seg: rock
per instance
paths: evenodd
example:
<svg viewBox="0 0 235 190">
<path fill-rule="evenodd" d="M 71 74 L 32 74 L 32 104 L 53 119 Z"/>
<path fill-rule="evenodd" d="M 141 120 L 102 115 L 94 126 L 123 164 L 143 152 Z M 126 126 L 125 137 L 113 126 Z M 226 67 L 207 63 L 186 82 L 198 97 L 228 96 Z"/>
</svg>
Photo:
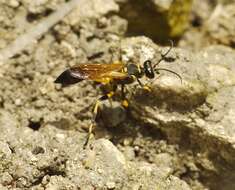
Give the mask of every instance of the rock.
<svg viewBox="0 0 235 190">
<path fill-rule="evenodd" d="M 142 188 L 143 190 L 156 189 L 182 189 L 187 190 L 191 189 L 186 183 L 182 181 L 177 178 L 170 175 L 170 170 L 166 168 L 157 168 L 153 165 L 147 163 L 141 162 L 143 163 L 138 163 L 137 165 L 133 164 L 134 163 L 130 164 L 129 174 L 130 176 L 130 183 L 128 183 L 124 186 L 123 190 L 131 189 L 135 190 L 136 189 Z"/>
<path fill-rule="evenodd" d="M 82 18 L 99 18 L 103 15 L 105 15 L 111 12 L 118 12 L 119 8 L 119 7 L 115 2 L 114 0 L 93 0 L 88 2 L 84 0 L 81 0 L 84 2 L 81 2 L 83 8 L 81 9 L 79 8 L 71 13 L 66 19 L 68 19 L 65 21 L 70 23 L 69 24 L 73 26 L 79 24 Z"/>
<path fill-rule="evenodd" d="M 218 5 L 211 16 L 207 22 L 205 27 L 208 33 L 213 40 L 218 42 L 222 44 L 229 45 L 229 46 L 235 43 L 235 34 L 234 36 L 235 26 L 235 3 L 231 4 L 225 5 Z"/>
<path fill-rule="evenodd" d="M 9 3 L 10 6 L 14 8 L 16 8 L 21 4 L 16 0 L 10 0 Z"/>
<path fill-rule="evenodd" d="M 0 177 L 0 184 L 5 186 L 10 185 L 13 180 L 12 176 L 7 172 L 5 172 L 1 174 Z"/>
<path fill-rule="evenodd" d="M 87 184 L 91 184 L 98 189 L 102 187 L 109 186 L 109 188 L 114 185 L 117 189 L 121 188 L 122 184 L 124 180 L 127 176 L 127 164 L 125 159 L 122 153 L 118 151 L 116 147 L 109 141 L 104 139 L 99 140 L 95 141 L 90 145 L 93 149 L 87 149 L 80 153 L 77 158 L 75 156 L 72 162 L 71 161 L 67 163 L 68 170 L 67 174 L 71 179 L 73 183 L 77 184 L 81 187 L 88 188 Z"/>
<path fill-rule="evenodd" d="M 107 182 L 106 184 L 107 188 L 111 190 L 114 189 L 115 189 L 115 183 L 113 182 Z"/>
<path fill-rule="evenodd" d="M 10 158 L 12 152 L 8 144 L 4 142 L 0 141 L 0 158 Z"/>
<path fill-rule="evenodd" d="M 124 108 L 122 107 L 121 107 L 120 103 L 114 102 L 111 103 L 111 106 L 109 102 L 108 101 L 106 105 L 104 102 L 101 106 L 100 113 L 100 118 L 105 125 L 105 126 L 112 127 L 116 127 L 126 120 L 126 112 Z"/>
<path fill-rule="evenodd" d="M 52 190 L 65 189 L 74 190 L 78 188 L 79 187 L 75 184 L 72 184 L 68 179 L 61 176 L 52 176 L 51 175 L 50 180 L 48 184 L 46 184 L 45 189 L 48 190 Z"/>
<path fill-rule="evenodd" d="M 184 147 L 191 149 L 197 148 L 200 153 L 208 155 L 207 159 L 212 161 L 217 171 L 213 174 L 217 176 L 217 181 L 224 180 L 224 171 L 220 170 L 222 169 L 225 161 L 228 166 L 226 170 L 226 175 L 235 178 L 231 169 L 233 167 L 235 151 L 234 120 L 234 103 L 235 99 L 234 94 L 234 88 L 235 80 L 234 76 L 235 68 L 233 63 L 235 58 L 234 52 L 229 48 L 221 46 L 212 46 L 198 53 L 193 56 L 179 49 L 174 50 L 179 58 L 170 63 L 164 62 L 164 67 L 169 68 L 175 72 L 179 73 L 183 78 L 182 85 L 175 76 L 167 73 L 159 77 L 157 81 L 152 84 L 153 91 L 148 94 L 141 89 L 136 93 L 133 105 L 133 116 L 140 121 L 156 127 L 163 131 L 167 138 L 172 143 L 179 143 Z M 208 181 L 209 186 L 217 187 L 222 184 Z M 216 155 L 220 158 L 215 160 L 211 155 Z M 228 182 L 228 186 L 232 189 L 233 185 Z M 216 175 L 217 172 L 221 173 L 222 175 Z M 218 161 L 221 159 L 223 162 Z"/>
<path fill-rule="evenodd" d="M 194 51 L 199 51 L 203 48 L 210 46 L 213 44 L 222 44 L 230 47 L 234 46 L 234 9 L 235 5 L 234 1 L 219 0 L 218 3 L 214 4 L 209 1 L 205 1 L 195 0 L 193 4 L 192 11 L 192 16 L 191 20 L 193 27 L 189 27 L 191 28 L 185 32 L 178 45 L 187 49 L 191 49 Z"/>
</svg>

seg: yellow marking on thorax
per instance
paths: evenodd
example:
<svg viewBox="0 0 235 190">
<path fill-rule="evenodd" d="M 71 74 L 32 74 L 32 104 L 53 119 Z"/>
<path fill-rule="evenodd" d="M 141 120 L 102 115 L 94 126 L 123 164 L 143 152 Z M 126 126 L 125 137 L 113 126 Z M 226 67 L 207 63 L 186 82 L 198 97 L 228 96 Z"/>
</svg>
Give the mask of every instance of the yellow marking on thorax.
<svg viewBox="0 0 235 190">
<path fill-rule="evenodd" d="M 122 64 L 122 62 L 120 61 L 115 61 L 111 64 Z"/>
<path fill-rule="evenodd" d="M 107 84 L 111 82 L 112 80 L 112 79 L 108 77 L 103 77 L 105 78 L 96 79 L 95 81 L 103 84 Z"/>
</svg>

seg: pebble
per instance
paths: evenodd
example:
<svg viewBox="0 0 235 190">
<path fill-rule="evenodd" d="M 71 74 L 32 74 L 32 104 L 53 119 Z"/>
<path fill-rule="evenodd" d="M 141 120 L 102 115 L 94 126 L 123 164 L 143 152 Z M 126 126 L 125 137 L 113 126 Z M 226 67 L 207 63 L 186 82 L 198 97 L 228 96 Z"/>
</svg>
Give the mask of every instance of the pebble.
<svg viewBox="0 0 235 190">
<path fill-rule="evenodd" d="M 21 99 L 18 98 L 14 100 L 16 101 L 14 102 L 16 106 L 21 106 L 22 104 L 22 103 Z"/>
<path fill-rule="evenodd" d="M 13 178 L 12 177 L 8 172 L 5 172 L 1 174 L 0 179 L 0 183 L 5 186 L 6 185 L 10 184 L 12 182 Z"/>
<path fill-rule="evenodd" d="M 107 182 L 106 185 L 109 190 L 115 189 L 116 184 L 114 183 L 116 182 Z"/>
<path fill-rule="evenodd" d="M 13 8 L 17 8 L 20 4 L 17 0 L 10 0 L 8 5 Z"/>
</svg>

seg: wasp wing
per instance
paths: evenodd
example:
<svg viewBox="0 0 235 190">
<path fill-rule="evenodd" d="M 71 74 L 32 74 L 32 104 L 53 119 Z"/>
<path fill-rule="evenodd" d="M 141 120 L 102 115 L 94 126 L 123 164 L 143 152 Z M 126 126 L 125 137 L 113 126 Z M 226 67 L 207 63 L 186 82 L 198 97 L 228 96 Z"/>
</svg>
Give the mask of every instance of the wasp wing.
<svg viewBox="0 0 235 190">
<path fill-rule="evenodd" d="M 117 72 L 122 70 L 124 66 L 122 63 L 118 64 L 114 63 L 116 64 L 81 64 L 70 69 L 71 71 L 72 76 L 82 79 L 88 79 L 93 80 L 105 77 L 112 77 L 112 72 Z"/>
<path fill-rule="evenodd" d="M 81 64 L 70 68 L 65 71 L 57 78 L 55 82 L 66 86 L 67 85 L 76 83 L 81 81 L 82 80 L 91 80 L 103 83 L 107 83 L 114 79 L 121 79 L 125 78 L 127 74 L 124 72 L 122 72 L 123 68 L 124 68 L 124 64 L 120 63 L 115 63 L 111 64 Z"/>
</svg>

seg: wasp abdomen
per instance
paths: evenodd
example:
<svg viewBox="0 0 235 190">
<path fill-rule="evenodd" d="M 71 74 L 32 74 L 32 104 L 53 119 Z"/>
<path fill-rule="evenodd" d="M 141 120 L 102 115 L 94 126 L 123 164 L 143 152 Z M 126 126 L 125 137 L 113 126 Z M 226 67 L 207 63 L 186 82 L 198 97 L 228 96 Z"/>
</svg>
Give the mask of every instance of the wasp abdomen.
<svg viewBox="0 0 235 190">
<path fill-rule="evenodd" d="M 56 80 L 55 79 L 55 83 L 59 83 L 63 85 L 61 86 L 65 86 L 77 83 L 83 80 L 83 78 L 75 77 L 70 69 L 68 69 L 66 70 L 58 76 Z"/>
</svg>

